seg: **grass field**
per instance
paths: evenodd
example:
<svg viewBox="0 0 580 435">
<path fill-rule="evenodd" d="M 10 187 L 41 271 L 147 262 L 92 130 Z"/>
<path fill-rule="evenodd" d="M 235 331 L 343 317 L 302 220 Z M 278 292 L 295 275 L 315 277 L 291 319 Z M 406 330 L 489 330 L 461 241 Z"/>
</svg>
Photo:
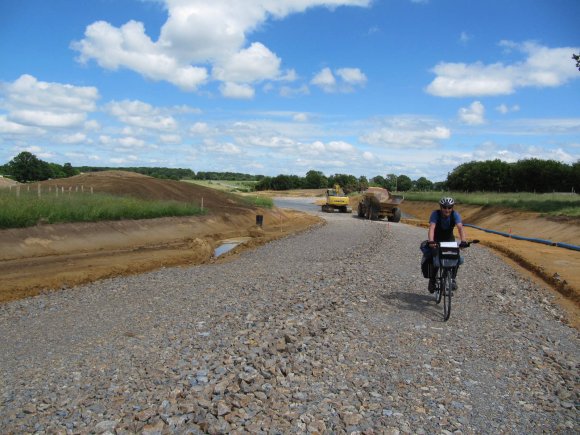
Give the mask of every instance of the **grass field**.
<svg viewBox="0 0 580 435">
<path fill-rule="evenodd" d="M 486 206 L 498 206 L 537 212 L 555 216 L 580 217 L 580 195 L 576 194 L 560 193 L 548 193 L 544 194 L 524 193 L 496 193 L 480 192 L 466 193 L 444 192 L 401 192 L 400 194 L 404 195 L 406 200 L 417 201 L 438 202 L 441 197 L 446 196 L 450 196 L 454 198 L 457 203 Z"/>
<path fill-rule="evenodd" d="M 182 181 L 193 183 L 201 186 L 213 188 L 219 190 L 230 192 L 250 192 L 254 191 L 254 187 L 257 182 L 255 181 L 243 181 L 221 180 L 184 180 Z"/>
<path fill-rule="evenodd" d="M 250 196 L 243 196 L 242 199 L 247 203 L 254 206 L 266 208 L 272 208 L 274 204 L 272 198 L 271 198 L 260 196 L 248 195 Z"/>
<path fill-rule="evenodd" d="M 22 192 L 17 196 L 14 191 L 6 189 L 0 189 L 0 229 L 34 226 L 39 222 L 50 223 L 79 222 L 92 222 L 106 220 L 137 219 L 147 219 L 172 216 L 185 216 L 200 215 L 206 213 L 196 204 L 191 204 L 174 201 L 149 201 L 103 194 L 77 193 L 70 195 L 66 194 L 58 196 L 46 195 L 39 198 L 36 192 Z"/>
</svg>

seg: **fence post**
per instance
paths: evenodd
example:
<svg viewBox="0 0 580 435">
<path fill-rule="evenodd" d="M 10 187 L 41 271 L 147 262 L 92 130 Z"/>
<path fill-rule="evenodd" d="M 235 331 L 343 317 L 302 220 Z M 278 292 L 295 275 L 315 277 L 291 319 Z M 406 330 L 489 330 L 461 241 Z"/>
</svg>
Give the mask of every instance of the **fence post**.
<svg viewBox="0 0 580 435">
<path fill-rule="evenodd" d="M 38 198 L 41 198 L 41 187 L 40 182 L 37 187 L 38 194 Z"/>
</svg>

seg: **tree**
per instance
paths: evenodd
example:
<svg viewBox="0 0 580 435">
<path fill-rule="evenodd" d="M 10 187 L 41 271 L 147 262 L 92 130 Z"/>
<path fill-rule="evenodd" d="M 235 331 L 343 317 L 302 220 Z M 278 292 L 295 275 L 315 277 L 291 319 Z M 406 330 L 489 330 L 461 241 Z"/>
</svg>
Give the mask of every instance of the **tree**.
<svg viewBox="0 0 580 435">
<path fill-rule="evenodd" d="M 357 179 L 353 175 L 341 174 L 336 174 L 329 177 L 328 182 L 328 187 L 333 187 L 335 183 L 340 185 L 346 194 L 357 191 L 359 188 L 359 183 Z"/>
<path fill-rule="evenodd" d="M 304 187 L 310 189 L 314 189 L 325 188 L 328 184 L 328 180 L 326 176 L 320 171 L 311 170 L 307 172 L 304 181 Z"/>
<path fill-rule="evenodd" d="M 425 177 L 421 177 L 413 183 L 416 190 L 423 191 L 427 191 L 432 189 L 433 185 L 433 183 Z"/>
<path fill-rule="evenodd" d="M 380 175 L 378 175 L 370 179 L 371 183 L 372 183 L 381 187 L 386 187 L 386 182 L 385 178 Z"/>
<path fill-rule="evenodd" d="M 580 71 L 580 55 L 574 54 L 573 53 L 572 57 L 576 62 L 576 66 Z"/>
<path fill-rule="evenodd" d="M 71 163 L 65 163 L 63 166 L 63 173 L 64 173 L 66 177 L 70 177 L 76 175 L 77 173 L 72 166 Z"/>
<path fill-rule="evenodd" d="M 570 181 L 572 170 L 570 166 L 560 162 L 552 160 L 542 160 L 533 158 L 519 161 L 513 165 L 512 171 L 515 187 L 517 191 L 536 192 L 568 191 L 572 188 Z"/>
<path fill-rule="evenodd" d="M 433 183 L 433 185 L 432 189 L 436 191 L 444 191 L 448 189 L 446 181 L 439 181 L 441 182 L 437 182 Z"/>
<path fill-rule="evenodd" d="M 577 160 L 572 166 L 570 179 L 571 177 L 570 183 L 572 186 L 573 191 L 577 193 L 580 192 L 580 160 Z"/>
<path fill-rule="evenodd" d="M 365 175 L 358 178 L 358 191 L 363 191 L 369 188 L 369 183 Z"/>
<path fill-rule="evenodd" d="M 397 176 L 394 174 L 387 174 L 386 178 L 385 179 L 385 183 L 383 187 L 389 190 L 390 191 L 396 191 L 398 190 L 397 181 Z"/>
<path fill-rule="evenodd" d="M 19 154 L 11 160 L 8 164 L 9 173 L 18 181 L 23 183 L 33 181 L 39 181 L 46 180 L 52 177 L 53 173 L 48 163 L 39 159 L 32 153 L 25 151 Z"/>
<path fill-rule="evenodd" d="M 257 184 L 256 182 L 255 189 L 257 191 L 270 190 L 272 189 L 271 184 L 272 178 L 267 176 L 264 176 Z"/>
<path fill-rule="evenodd" d="M 411 189 L 413 185 L 413 183 L 409 176 L 403 175 L 399 175 L 397 178 L 397 190 L 400 191 L 407 191 Z"/>
</svg>

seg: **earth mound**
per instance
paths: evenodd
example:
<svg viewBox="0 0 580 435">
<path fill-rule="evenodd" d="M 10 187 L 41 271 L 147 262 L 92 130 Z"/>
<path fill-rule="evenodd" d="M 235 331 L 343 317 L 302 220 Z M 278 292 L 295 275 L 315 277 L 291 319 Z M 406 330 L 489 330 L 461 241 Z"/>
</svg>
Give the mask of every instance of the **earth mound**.
<svg viewBox="0 0 580 435">
<path fill-rule="evenodd" d="M 203 198 L 203 207 L 208 209 L 210 214 L 218 214 L 223 212 L 244 211 L 252 210 L 251 206 L 231 195 L 191 183 L 164 179 L 159 179 L 146 175 L 125 171 L 100 171 L 80 174 L 69 178 L 48 180 L 39 183 L 41 187 L 48 186 L 62 188 L 66 191 L 70 188 L 74 191 L 78 189 L 88 190 L 92 188 L 95 193 L 106 193 L 114 195 L 130 196 L 146 200 L 171 200 L 183 202 L 192 202 L 201 205 Z"/>
</svg>

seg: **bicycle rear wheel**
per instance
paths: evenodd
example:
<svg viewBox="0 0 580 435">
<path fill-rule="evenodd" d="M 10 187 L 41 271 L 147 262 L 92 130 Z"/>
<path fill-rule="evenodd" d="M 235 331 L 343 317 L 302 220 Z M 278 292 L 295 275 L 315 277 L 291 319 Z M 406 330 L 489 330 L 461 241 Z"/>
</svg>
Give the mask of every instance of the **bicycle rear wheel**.
<svg viewBox="0 0 580 435">
<path fill-rule="evenodd" d="M 451 270 L 445 269 L 442 274 L 441 287 L 441 291 L 443 294 L 444 321 L 447 321 L 449 319 L 451 310 L 452 285 L 453 281 L 453 274 Z"/>
</svg>

